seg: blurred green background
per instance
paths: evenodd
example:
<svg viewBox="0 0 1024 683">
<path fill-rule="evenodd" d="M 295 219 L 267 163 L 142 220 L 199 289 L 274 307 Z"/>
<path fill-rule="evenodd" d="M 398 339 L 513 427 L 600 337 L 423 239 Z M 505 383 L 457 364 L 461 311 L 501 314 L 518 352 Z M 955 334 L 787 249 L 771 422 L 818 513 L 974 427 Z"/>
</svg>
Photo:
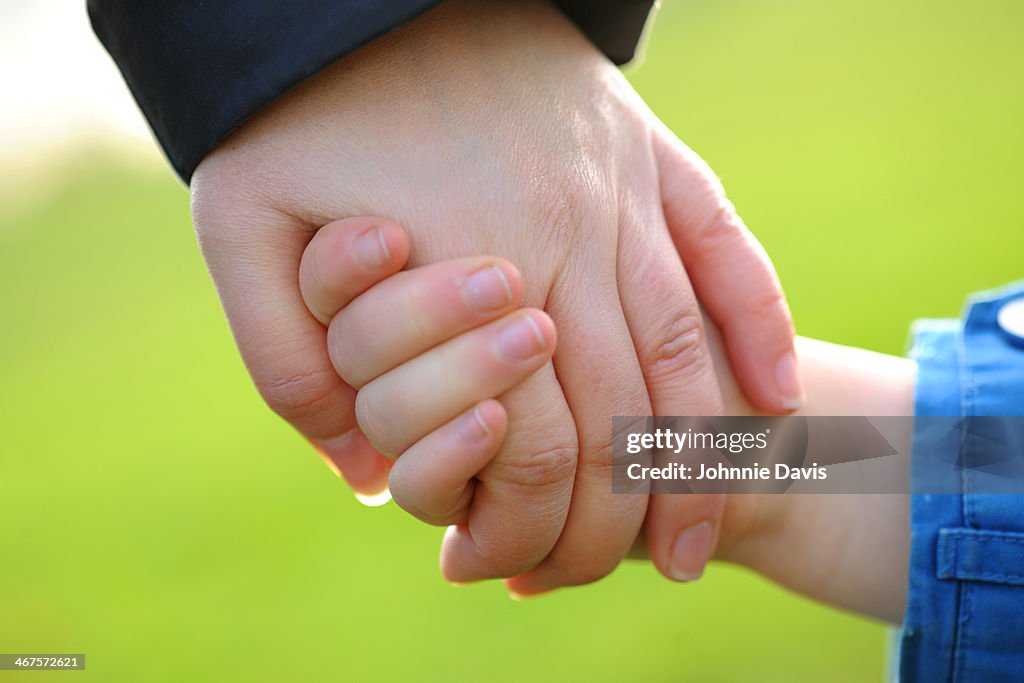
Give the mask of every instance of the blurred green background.
<svg viewBox="0 0 1024 683">
<path fill-rule="evenodd" d="M 364 509 L 292 431 L 262 406 L 238 358 L 189 229 L 187 195 L 167 169 L 96 144 L 76 147 L 43 177 L 24 176 L 17 162 L 5 162 L 6 203 L 0 225 L 0 652 L 87 652 L 86 673 L 5 674 L 11 678 L 137 681 L 423 680 L 880 681 L 887 637 L 882 626 L 798 599 L 742 570 L 715 565 L 697 586 L 672 586 L 645 565 L 627 565 L 601 584 L 519 604 L 508 599 L 498 584 L 453 588 L 439 579 L 435 557 L 440 531 L 408 520 L 396 507 Z M 778 264 L 801 334 L 901 354 L 913 317 L 956 315 L 967 292 L 1023 277 L 1024 151 L 1024 6 L 1019 2 L 742 0 L 670 2 L 662 9 L 643 64 L 630 77 L 657 113 L 718 171 L 743 215 Z"/>
</svg>

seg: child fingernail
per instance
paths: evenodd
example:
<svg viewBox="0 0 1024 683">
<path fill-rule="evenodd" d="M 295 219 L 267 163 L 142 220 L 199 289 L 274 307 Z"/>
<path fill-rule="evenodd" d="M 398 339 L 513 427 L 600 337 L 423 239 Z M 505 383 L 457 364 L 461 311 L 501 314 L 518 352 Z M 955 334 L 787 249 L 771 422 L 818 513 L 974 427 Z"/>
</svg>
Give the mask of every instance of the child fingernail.
<svg viewBox="0 0 1024 683">
<path fill-rule="evenodd" d="M 805 399 L 795 353 L 791 350 L 783 354 L 776 363 L 775 377 L 782 407 L 786 410 L 795 410 L 801 408 L 805 403 Z"/>
<path fill-rule="evenodd" d="M 468 306 L 475 311 L 482 313 L 503 308 L 511 302 L 512 298 L 511 288 L 505 275 L 497 266 L 489 266 L 472 273 L 465 278 L 462 288 Z"/>
<path fill-rule="evenodd" d="M 500 354 L 506 359 L 518 361 L 530 359 L 545 350 L 546 344 L 542 333 L 536 322 L 528 315 L 523 315 L 508 323 L 500 330 L 497 341 L 497 347 Z"/>
<path fill-rule="evenodd" d="M 454 426 L 455 436 L 460 442 L 468 444 L 474 444 L 486 439 L 491 435 L 491 432 L 482 418 L 479 411 L 479 407 L 475 407 L 470 411 L 463 414 L 457 421 Z"/>
<path fill-rule="evenodd" d="M 712 528 L 710 522 L 703 522 L 685 529 L 679 533 L 671 550 L 669 573 L 672 578 L 678 581 L 691 581 L 700 578 L 711 555 L 712 535 Z"/>
<path fill-rule="evenodd" d="M 354 240 L 353 251 L 356 259 L 363 265 L 370 268 L 379 268 L 387 264 L 390 260 L 390 253 L 384 238 L 383 230 L 378 226 L 366 231 Z"/>
</svg>

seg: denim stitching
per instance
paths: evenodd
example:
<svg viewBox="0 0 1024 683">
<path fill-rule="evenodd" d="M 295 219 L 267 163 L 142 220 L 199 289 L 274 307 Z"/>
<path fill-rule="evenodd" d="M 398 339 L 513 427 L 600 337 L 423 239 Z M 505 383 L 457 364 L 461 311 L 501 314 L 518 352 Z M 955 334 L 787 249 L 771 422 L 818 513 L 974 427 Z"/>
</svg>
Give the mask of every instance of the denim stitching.
<svg viewBox="0 0 1024 683">
<path fill-rule="evenodd" d="M 941 536 L 952 540 L 953 548 L 951 553 L 944 554 L 942 567 L 937 567 L 937 573 L 947 578 L 968 581 L 972 580 L 1017 581 L 1024 582 L 1024 573 L 1019 574 L 1015 573 L 984 571 L 969 571 L 961 569 L 959 561 L 960 556 L 961 543 L 968 540 L 977 543 L 994 543 L 1016 545 L 1024 545 L 1024 537 L 1011 537 L 989 536 L 959 532 L 941 533 Z"/>
<path fill-rule="evenodd" d="M 944 534 L 947 537 L 951 538 L 958 543 L 961 541 L 970 539 L 972 542 L 985 543 L 995 543 L 1017 545 L 1024 545 L 1024 538 L 1010 537 L 1005 538 L 996 536 L 987 536 L 980 534 L 967 534 L 955 532 Z"/>
</svg>

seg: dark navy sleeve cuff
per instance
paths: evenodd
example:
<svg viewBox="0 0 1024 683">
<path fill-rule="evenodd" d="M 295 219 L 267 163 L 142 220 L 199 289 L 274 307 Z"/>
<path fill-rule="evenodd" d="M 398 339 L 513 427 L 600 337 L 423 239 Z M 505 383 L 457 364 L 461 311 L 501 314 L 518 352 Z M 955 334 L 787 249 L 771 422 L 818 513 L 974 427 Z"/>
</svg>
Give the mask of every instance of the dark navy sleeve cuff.
<svg viewBox="0 0 1024 683">
<path fill-rule="evenodd" d="M 440 3 L 436 0 L 299 0 L 291 3 L 262 0 L 174 1 L 88 0 L 88 9 L 95 32 L 114 59 L 173 168 L 187 184 L 200 161 L 243 122 L 303 80 L 350 53 Z M 558 0 L 557 4 L 608 57 L 620 65 L 632 58 L 654 0 Z"/>
</svg>

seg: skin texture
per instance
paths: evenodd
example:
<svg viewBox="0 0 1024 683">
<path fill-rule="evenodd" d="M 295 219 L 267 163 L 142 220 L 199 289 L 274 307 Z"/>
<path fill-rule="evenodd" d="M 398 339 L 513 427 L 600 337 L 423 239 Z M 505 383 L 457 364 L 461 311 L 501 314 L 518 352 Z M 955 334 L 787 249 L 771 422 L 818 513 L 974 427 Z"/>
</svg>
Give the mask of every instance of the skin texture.
<svg viewBox="0 0 1024 683">
<path fill-rule="evenodd" d="M 407 228 L 413 239 L 408 264 L 418 266 L 449 258 L 491 254 L 517 264 L 523 273 L 522 304 L 546 311 L 559 327 L 559 344 L 552 361 L 503 396 L 509 430 L 499 452 L 479 476 L 467 521 L 445 536 L 441 568 L 452 581 L 515 576 L 514 589 L 524 594 L 593 581 L 610 572 L 628 550 L 645 517 L 647 498 L 612 496 L 606 483 L 610 458 L 607 422 L 611 414 L 715 414 L 723 410 L 696 296 L 724 331 L 728 354 L 747 395 L 762 409 L 779 411 L 798 405 L 802 396 L 797 377 L 779 377 L 778 368 L 794 370 L 791 325 L 780 287 L 766 256 L 744 227 L 707 166 L 659 123 L 616 70 L 556 11 L 545 3 L 454 0 L 318 74 L 256 116 L 204 160 L 192 178 L 193 214 L 199 241 L 244 360 L 264 400 L 330 458 L 358 491 L 381 490 L 390 465 L 377 451 L 393 449 L 378 429 L 357 420 L 355 391 L 341 380 L 330 361 L 323 320 L 303 305 L 298 275 L 303 250 L 320 227 L 339 217 L 385 215 Z M 688 526 L 706 524 L 713 545 L 723 505 L 721 496 L 694 496 L 685 501 L 653 502 Z M 657 533 L 647 541 L 656 557 L 663 557 L 677 540 Z M 658 565 L 668 576 L 692 576 L 693 567 L 674 567 L 667 561 Z"/>
<path fill-rule="evenodd" d="M 907 590 L 910 545 L 909 496 L 898 494 L 824 494 L 816 495 L 729 495 L 716 558 L 748 567 L 801 594 L 829 604 L 896 624 L 902 622 Z M 906 359 L 799 337 L 797 343 L 802 377 L 807 393 L 807 405 L 796 414 L 835 416 L 912 416 L 916 363 Z M 737 385 L 724 356 L 716 333 L 711 329 L 709 337 L 728 414 L 747 415 L 762 414 L 747 402 Z M 909 432 L 907 442 L 894 444 L 900 452 L 909 452 Z M 671 518 L 660 522 L 672 526 Z"/>
<path fill-rule="evenodd" d="M 380 343 L 355 350 L 364 363 L 346 372 L 346 363 L 334 362 L 349 383 L 365 389 L 386 380 L 388 390 L 378 397 L 384 409 L 410 416 L 399 429 L 409 448 L 398 448 L 389 483 L 397 503 L 419 519 L 434 524 L 464 524 L 478 475 L 499 447 L 506 414 L 497 398 L 503 390 L 528 378 L 550 355 L 554 330 L 537 317 L 547 342 L 537 358 L 525 361 L 498 352 L 501 321 L 541 312 L 516 308 L 523 283 L 514 265 L 492 257 L 456 259 L 399 272 L 402 262 L 383 262 L 368 271 L 361 267 L 350 236 L 364 234 L 368 225 L 384 231 L 397 253 L 407 253 L 405 237 L 397 226 L 383 219 L 353 218 L 326 225 L 307 248 L 299 276 L 309 309 L 326 312 L 332 329 L 341 328 L 340 344 L 331 346 L 332 359 L 349 354 L 361 339 L 373 338 Z M 732 495 L 725 499 L 718 558 L 740 563 L 815 599 L 897 623 L 903 614 L 909 546 L 908 498 L 904 495 Z M 915 366 L 909 360 L 798 338 L 808 402 L 801 415 L 911 415 Z M 714 324 L 708 322 L 709 342 L 727 414 L 758 415 L 738 388 Z M 711 528 L 699 524 L 671 553 L 681 551 L 694 579 L 699 576 L 712 551 Z M 653 505 L 646 519 L 647 529 L 663 529 L 669 536 L 682 529 L 679 521 Z M 485 310 L 481 309 L 479 281 L 466 276 L 481 272 L 500 273 Z M 404 317 L 390 315 L 410 302 L 417 304 Z M 407 397 L 430 391 L 430 395 L 406 407 Z M 460 381 L 437 382 L 437 372 Z M 462 354 L 445 353 L 454 344 L 463 349 Z M 689 496 L 661 496 L 685 502 Z M 671 565 L 670 556 L 654 559 Z M 895 444 L 906 452 L 909 442 Z"/>
</svg>

